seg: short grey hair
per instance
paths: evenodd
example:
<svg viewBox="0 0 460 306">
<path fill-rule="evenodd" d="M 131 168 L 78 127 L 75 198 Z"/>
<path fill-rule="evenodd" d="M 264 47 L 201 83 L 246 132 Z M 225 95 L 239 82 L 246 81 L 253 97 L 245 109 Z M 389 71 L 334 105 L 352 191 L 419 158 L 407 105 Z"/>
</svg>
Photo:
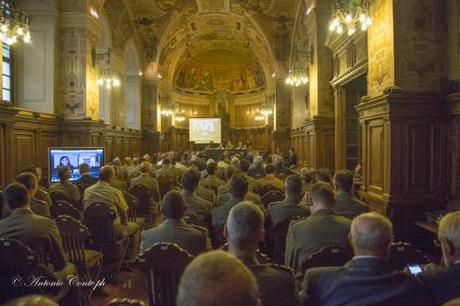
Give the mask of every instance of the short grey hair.
<svg viewBox="0 0 460 306">
<path fill-rule="evenodd" d="M 232 157 L 231 161 L 231 165 L 237 169 L 241 168 L 240 167 L 240 159 L 236 157 Z"/>
<path fill-rule="evenodd" d="M 439 240 L 446 240 L 450 242 L 454 248 L 456 252 L 460 252 L 460 211 L 455 211 L 457 212 L 452 212 L 445 215 L 441 220 L 439 224 L 438 231 L 438 236 Z"/>
<path fill-rule="evenodd" d="M 149 173 L 151 170 L 151 164 L 149 162 L 145 161 L 141 163 L 140 170 L 144 173 Z"/>
<path fill-rule="evenodd" d="M 236 205 L 230 210 L 227 221 L 227 225 L 228 235 L 227 239 L 238 247 L 241 248 L 251 247 L 259 242 L 260 233 L 263 229 L 264 225 L 264 216 L 260 208 L 250 201 L 242 201 Z"/>
<path fill-rule="evenodd" d="M 256 279 L 246 266 L 237 258 L 233 255 L 227 252 L 221 251 L 212 251 L 198 256 L 189 264 L 181 278 L 178 291 L 177 300 L 177 306 L 257 306 L 258 294 Z"/>
<path fill-rule="evenodd" d="M 113 165 L 118 166 L 122 165 L 121 164 L 121 161 L 119 157 L 114 157 L 112 161 Z"/>
<path fill-rule="evenodd" d="M 375 212 L 361 214 L 352 221 L 350 234 L 351 236 L 352 245 L 362 250 L 365 250 L 373 252 L 380 252 L 385 251 L 388 247 L 388 243 L 392 242 L 393 227 L 390 220 L 382 215 Z"/>
<path fill-rule="evenodd" d="M 259 165 L 257 166 L 262 166 L 263 164 L 263 158 L 260 156 L 256 156 L 254 160 L 254 164 Z"/>
</svg>

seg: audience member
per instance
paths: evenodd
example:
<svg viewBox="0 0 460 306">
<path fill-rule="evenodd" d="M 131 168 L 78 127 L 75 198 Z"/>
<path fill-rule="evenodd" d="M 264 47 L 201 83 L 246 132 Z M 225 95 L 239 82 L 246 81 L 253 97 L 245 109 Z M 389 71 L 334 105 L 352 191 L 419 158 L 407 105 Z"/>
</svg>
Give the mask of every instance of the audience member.
<svg viewBox="0 0 460 306">
<path fill-rule="evenodd" d="M 30 204 L 30 208 L 35 214 L 46 217 L 51 217 L 50 208 L 47 203 L 36 199 L 35 196 L 37 192 L 38 188 L 38 182 L 36 177 L 33 173 L 29 172 L 22 172 L 16 176 L 15 181 L 23 185 L 27 188 L 29 195 L 31 199 Z"/>
<path fill-rule="evenodd" d="M 98 179 L 90 175 L 90 168 L 88 164 L 84 163 L 82 163 L 79 167 L 80 178 L 73 183 L 76 185 L 84 185 L 88 186 L 88 187 L 97 183 Z"/>
<path fill-rule="evenodd" d="M 440 241 L 443 258 L 443 266 L 438 269 L 428 270 L 420 274 L 419 275 L 426 288 L 428 293 L 432 298 L 435 305 L 441 305 L 455 298 L 460 298 L 460 211 L 457 211 L 446 214 L 441 220 L 438 227 L 438 240 Z"/>
<path fill-rule="evenodd" d="M 172 177 L 175 178 L 175 179 L 177 183 L 177 179 L 175 174 L 171 169 L 170 163 L 170 159 L 166 157 L 164 157 L 162 161 L 161 168 L 155 171 L 155 176 L 158 177 L 161 175 L 167 175 Z"/>
<path fill-rule="evenodd" d="M 132 165 L 133 163 L 131 157 L 125 157 L 124 160 L 124 164 L 120 167 L 118 176 L 120 180 L 124 181 L 128 181 L 128 174 L 130 170 L 134 166 Z"/>
<path fill-rule="evenodd" d="M 216 174 L 217 168 L 217 164 L 213 162 L 207 164 L 207 170 L 208 176 L 204 179 L 202 180 L 202 184 L 205 185 L 209 185 L 214 186 L 217 188 L 220 186 L 225 185 L 225 181 L 221 180 Z"/>
<path fill-rule="evenodd" d="M 223 185 L 218 186 L 218 195 L 220 195 L 224 193 L 228 193 L 230 189 L 230 182 L 231 178 L 233 175 L 237 170 L 232 166 L 227 166 L 229 167 L 225 168 L 224 175 L 226 181 L 227 182 Z"/>
<path fill-rule="evenodd" d="M 49 260 L 59 280 L 63 280 L 68 275 L 75 273 L 75 268 L 72 264 L 68 264 L 62 247 L 62 243 L 59 231 L 53 219 L 34 214 L 30 207 L 31 198 L 30 193 L 25 186 L 19 183 L 12 183 L 5 188 L 2 195 L 9 208 L 12 212 L 10 216 L 0 221 L 0 238 L 4 238 L 15 239 L 28 246 L 37 253 L 43 263 Z"/>
<path fill-rule="evenodd" d="M 311 206 L 311 193 L 313 182 L 313 173 L 307 168 L 302 168 L 301 171 L 302 177 L 304 184 L 303 190 L 304 194 L 301 203 L 307 206 Z"/>
<path fill-rule="evenodd" d="M 297 157 L 295 153 L 294 148 L 290 148 L 288 152 L 287 160 L 286 164 L 288 168 L 293 168 L 297 167 Z"/>
<path fill-rule="evenodd" d="M 79 201 L 81 196 L 79 190 L 74 184 L 70 183 L 70 171 L 69 167 L 65 166 L 61 166 L 63 167 L 58 167 L 57 172 L 58 177 L 60 181 L 51 185 L 49 188 L 50 195 L 54 192 L 60 192 L 75 202 Z"/>
<path fill-rule="evenodd" d="M 260 156 L 256 156 L 258 157 L 255 157 L 253 166 L 249 169 L 247 175 L 255 179 L 259 179 L 265 177 L 265 171 L 263 167 L 263 158 Z"/>
<path fill-rule="evenodd" d="M 257 181 L 257 186 L 261 186 L 268 185 L 272 186 L 280 190 L 284 190 L 284 182 L 275 176 L 275 166 L 272 164 L 267 164 L 265 168 L 265 177 Z"/>
<path fill-rule="evenodd" d="M 334 194 L 330 185 L 323 183 L 316 183 L 312 188 L 311 199 L 312 197 L 312 204 L 310 208 L 312 214 L 308 218 L 293 222 L 289 228 L 286 240 L 285 264 L 297 270 L 300 266 L 302 262 L 314 253 L 320 251 L 323 247 L 332 245 L 343 247 L 349 247 L 348 239 L 348 235 L 350 227 L 350 220 L 344 217 L 337 215 L 334 210 Z"/>
<path fill-rule="evenodd" d="M 227 160 L 226 159 L 226 155 L 222 154 L 219 157 L 219 162 L 218 160 L 217 167 L 219 168 L 226 169 L 229 165 Z"/>
<path fill-rule="evenodd" d="M 180 192 L 172 190 L 167 193 L 164 197 L 161 206 L 161 212 L 165 219 L 162 224 L 149 229 L 143 232 L 142 244 L 143 252 L 152 247 L 155 243 L 164 242 L 176 243 L 182 248 L 194 255 L 196 255 L 210 249 L 210 244 L 208 236 L 208 232 L 206 228 L 194 225 L 187 224 L 183 219 L 186 209 L 184 198 Z"/>
<path fill-rule="evenodd" d="M 256 258 L 259 242 L 264 240 L 264 221 L 263 212 L 254 203 L 247 201 L 243 201 L 231 208 L 224 232 L 228 242 L 228 250 L 242 261 L 251 271 L 257 280 L 260 297 L 264 306 L 292 305 L 296 305 L 296 294 L 294 274 L 289 268 L 277 265 L 265 264 L 260 264 Z"/>
<path fill-rule="evenodd" d="M 278 202 L 270 203 L 267 208 L 267 212 L 268 220 L 271 226 L 275 226 L 287 220 L 291 220 L 305 217 L 310 215 L 310 211 L 308 207 L 302 204 L 300 204 L 302 191 L 302 180 L 300 176 L 296 174 L 293 174 L 288 176 L 285 182 L 285 193 L 286 195 L 284 201 Z"/>
<path fill-rule="evenodd" d="M 176 182 L 180 183 L 181 181 L 181 179 L 184 173 L 184 169 L 183 169 L 177 165 L 179 164 L 177 163 L 175 154 L 172 151 L 170 154 L 170 162 L 171 164 L 170 169 L 174 175 Z"/>
<path fill-rule="evenodd" d="M 140 167 L 141 169 L 141 161 L 139 157 L 134 157 L 132 161 L 132 165 L 128 170 L 128 180 L 130 180 L 137 176 L 141 174 Z"/>
<path fill-rule="evenodd" d="M 384 217 L 374 212 L 363 214 L 355 218 L 351 226 L 350 241 L 356 256 L 343 267 L 334 267 L 314 268 L 307 270 L 302 282 L 300 295 L 303 305 L 387 305 L 397 306 L 416 305 L 429 305 L 425 291 L 419 281 L 409 273 L 394 271 L 386 263 L 390 255 L 392 239 L 392 223 Z"/>
<path fill-rule="evenodd" d="M 346 217 L 352 219 L 361 214 L 369 211 L 368 205 L 353 196 L 353 177 L 350 171 L 344 170 L 340 170 L 335 174 L 334 179 L 334 184 L 336 191 L 336 200 L 335 209 L 338 214 Z"/>
<path fill-rule="evenodd" d="M 128 259 L 133 260 L 137 257 L 140 242 L 139 225 L 134 222 L 127 222 L 127 212 L 129 208 L 121 191 L 113 187 L 109 184 L 114 174 L 113 166 L 104 166 L 100 168 L 99 175 L 99 181 L 94 185 L 86 189 L 84 195 L 83 202 L 85 209 L 92 203 L 103 203 L 114 210 L 116 214 L 116 217 L 114 221 L 114 230 L 117 237 L 131 237 L 130 241 L 129 252 L 127 256 Z"/>
<path fill-rule="evenodd" d="M 185 171 L 182 180 L 183 188 L 182 193 L 184 197 L 186 205 L 186 210 L 185 214 L 194 216 L 206 224 L 211 225 L 211 211 L 212 203 L 198 196 L 197 196 L 195 192 L 199 184 L 200 177 L 200 173 L 197 168 L 192 167 Z"/>
<path fill-rule="evenodd" d="M 113 167 L 114 173 L 113 177 L 112 178 L 109 183 L 110 183 L 111 186 L 122 191 L 127 191 L 128 189 L 128 185 L 127 181 L 123 180 L 120 179 L 120 175 L 119 174 L 120 168 L 116 167 Z"/>
<path fill-rule="evenodd" d="M 212 210 L 212 222 L 214 227 L 216 228 L 224 226 L 226 223 L 228 214 L 231 208 L 240 202 L 244 200 L 246 195 L 248 191 L 248 182 L 247 177 L 243 174 L 238 173 L 233 175 L 230 184 L 230 192 L 231 196 L 229 200 L 224 204 L 220 206 L 216 207 Z"/>
<path fill-rule="evenodd" d="M 180 281 L 177 299 L 177 306 L 261 306 L 261 302 L 258 298 L 257 285 L 256 280 L 252 274 L 244 264 L 234 256 L 226 252 L 220 251 L 215 251 L 203 254 L 194 259 L 186 269 Z"/>
<path fill-rule="evenodd" d="M 38 186 L 37 192 L 35 196 L 36 199 L 47 203 L 48 207 L 52 205 L 52 201 L 50 196 L 48 192 L 40 184 L 42 180 L 42 171 L 40 167 L 34 166 L 30 166 L 22 170 L 21 172 L 29 172 L 33 173 L 36 177 L 37 178 Z"/>
<path fill-rule="evenodd" d="M 140 168 L 141 174 L 130 181 L 129 188 L 130 189 L 137 185 L 141 185 L 145 187 L 152 192 L 152 196 L 157 199 L 159 199 L 160 198 L 159 193 L 159 184 L 157 179 L 151 176 L 150 177 L 151 169 L 151 164 L 145 161 L 141 163 L 141 167 Z"/>
<path fill-rule="evenodd" d="M 234 174 L 238 172 L 236 170 L 233 166 L 229 166 L 226 170 L 225 175 L 228 182 L 226 185 L 223 185 L 219 187 L 218 192 L 219 197 L 218 198 L 216 206 L 221 206 L 228 202 L 231 199 L 230 186 L 231 179 Z M 246 194 L 244 199 L 252 202 L 260 206 L 262 206 L 261 200 L 260 196 L 250 191 L 249 190 Z"/>
<path fill-rule="evenodd" d="M 331 185 L 332 187 L 332 174 L 330 169 L 324 168 L 319 168 L 316 173 L 316 181 L 319 182 L 323 182 Z"/>
<path fill-rule="evenodd" d="M 248 181 L 248 190 L 252 192 L 258 185 L 258 181 L 252 177 L 248 176 L 247 173 L 249 170 L 250 164 L 246 159 L 242 159 L 240 162 L 240 168 L 241 172 L 245 175 Z"/>
</svg>

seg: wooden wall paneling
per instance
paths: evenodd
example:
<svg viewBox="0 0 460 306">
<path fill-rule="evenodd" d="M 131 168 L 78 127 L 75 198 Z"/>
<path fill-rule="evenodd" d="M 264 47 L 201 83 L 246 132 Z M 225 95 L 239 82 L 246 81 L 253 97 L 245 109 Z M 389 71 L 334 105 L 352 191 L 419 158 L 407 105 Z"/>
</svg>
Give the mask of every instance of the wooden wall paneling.
<svg viewBox="0 0 460 306">
<path fill-rule="evenodd" d="M 13 135 L 14 139 L 13 148 L 13 173 L 16 173 L 22 167 L 27 165 L 36 164 L 37 160 L 36 153 L 36 137 L 35 133 L 30 131 L 24 130 L 15 130 Z"/>
<path fill-rule="evenodd" d="M 49 169 L 48 168 L 48 160 L 49 158 L 48 153 L 48 149 L 51 147 L 55 147 L 59 146 L 58 137 L 57 133 L 41 133 L 40 138 L 38 149 L 38 153 L 39 165 L 42 169 L 42 171 L 44 174 L 48 173 Z"/>
</svg>

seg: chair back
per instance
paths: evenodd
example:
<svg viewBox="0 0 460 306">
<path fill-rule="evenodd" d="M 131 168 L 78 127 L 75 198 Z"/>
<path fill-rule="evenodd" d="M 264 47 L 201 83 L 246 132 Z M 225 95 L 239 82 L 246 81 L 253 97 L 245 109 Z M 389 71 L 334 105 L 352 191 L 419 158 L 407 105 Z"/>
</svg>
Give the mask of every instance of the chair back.
<svg viewBox="0 0 460 306">
<path fill-rule="evenodd" d="M 128 205 L 127 218 L 129 222 L 136 222 L 137 216 L 137 211 L 139 204 L 139 202 L 137 198 L 133 195 L 128 192 L 123 192 L 124 197 Z"/>
<path fill-rule="evenodd" d="M 277 190 L 277 188 L 272 185 L 261 185 L 255 189 L 255 193 L 262 197 L 264 195 L 270 191 L 275 190 Z"/>
<path fill-rule="evenodd" d="M 147 305 L 144 301 L 139 299 L 121 298 L 116 298 L 112 300 L 105 306 L 147 306 Z"/>
<path fill-rule="evenodd" d="M 87 227 L 80 222 L 76 219 L 70 216 L 64 215 L 59 215 L 55 220 L 61 236 L 63 244 L 63 248 L 67 255 L 70 262 L 74 263 L 77 267 L 85 264 L 85 256 L 84 252 L 85 248 L 85 243 L 90 236 L 91 235 Z"/>
<path fill-rule="evenodd" d="M 257 249 L 256 256 L 257 260 L 259 263 L 260 264 L 273 264 L 273 260 L 266 254 Z M 228 244 L 227 241 L 222 247 L 221 245 L 220 250 L 227 251 L 228 251 Z"/>
<path fill-rule="evenodd" d="M 221 226 L 215 227 L 212 229 L 211 236 L 211 240 L 213 248 L 216 249 L 221 247 L 226 244 L 226 239 L 223 233 L 224 226 L 222 224 Z"/>
<path fill-rule="evenodd" d="M 285 197 L 285 195 L 283 191 L 276 189 L 271 191 L 270 191 L 261 197 L 261 201 L 264 207 L 266 208 L 270 203 L 282 201 Z"/>
<path fill-rule="evenodd" d="M 56 218 L 61 215 L 67 215 L 72 217 L 77 220 L 81 220 L 81 215 L 80 211 L 76 209 L 76 208 L 66 201 L 59 200 L 54 203 L 50 208 L 51 214 L 54 218 Z"/>
<path fill-rule="evenodd" d="M 80 195 L 83 196 L 85 191 L 89 186 L 90 188 L 90 185 L 81 183 L 77 183 L 79 184 L 75 184 L 79 190 Z"/>
<path fill-rule="evenodd" d="M 279 173 L 275 173 L 275 177 L 276 177 L 281 180 L 284 181 L 287 177 L 290 174 L 287 172 L 277 172 Z"/>
<path fill-rule="evenodd" d="M 116 218 L 116 212 L 105 204 L 98 202 L 94 202 L 87 207 L 84 212 L 84 223 L 88 228 L 91 233 L 93 240 L 95 244 L 110 244 L 115 242 L 115 236 L 113 222 Z"/>
<path fill-rule="evenodd" d="M 50 196 L 53 203 L 53 205 L 58 201 L 64 201 L 68 203 L 69 203 L 76 208 L 78 208 L 78 203 L 71 198 L 66 195 L 65 193 L 59 191 L 55 191 L 50 193 Z"/>
<path fill-rule="evenodd" d="M 342 247 L 328 246 L 313 254 L 302 263 L 301 264 L 301 272 L 305 273 L 305 271 L 311 268 L 317 267 L 334 266 L 343 266 L 347 262 L 353 258 L 353 253 L 351 249 Z"/>
<path fill-rule="evenodd" d="M 261 173 L 256 173 L 251 176 L 255 179 L 261 179 L 265 177 L 265 174 L 260 172 Z"/>
<path fill-rule="evenodd" d="M 129 189 L 129 193 L 135 197 L 138 201 L 139 205 L 137 208 L 137 212 L 144 215 L 149 214 L 151 211 L 151 204 L 153 201 L 153 192 L 145 186 L 139 184 L 134 186 Z"/>
<path fill-rule="evenodd" d="M 275 263 L 280 264 L 284 264 L 286 238 L 290 223 L 298 218 L 291 218 L 293 219 L 288 219 L 274 226 L 268 228 L 267 233 L 267 252 L 269 256 L 273 259 Z"/>
<path fill-rule="evenodd" d="M 176 244 L 172 243 L 157 243 L 140 256 L 139 261 L 142 270 L 146 275 L 148 279 L 150 305 L 172 306 L 176 306 L 176 296 L 180 279 L 186 267 L 192 260 L 193 256 Z"/>
<path fill-rule="evenodd" d="M 420 264 L 420 265 L 429 263 L 430 261 L 427 256 L 426 256 L 419 250 L 409 243 L 405 242 L 395 242 L 392 244 L 390 258 L 388 262 L 389 266 L 394 269 L 400 271 L 404 270 L 408 264 Z"/>
<path fill-rule="evenodd" d="M 168 192 L 175 187 L 175 179 L 173 176 L 166 174 L 162 174 L 157 177 L 159 188 L 160 198 L 163 199 L 164 195 Z"/>
<path fill-rule="evenodd" d="M 196 216 L 197 215 L 192 214 L 190 215 L 186 215 L 185 214 L 184 219 L 188 224 L 200 226 L 208 229 L 209 231 L 209 224 L 208 224 L 201 219 Z"/>
<path fill-rule="evenodd" d="M 0 303 L 2 304 L 12 299 L 31 294 L 47 294 L 51 288 L 47 288 L 40 286 L 24 286 L 14 282 L 16 282 L 23 280 L 28 280 L 32 275 L 45 277 L 40 281 L 56 281 L 56 280 L 52 272 L 47 269 L 47 267 L 42 264 L 38 255 L 30 248 L 19 241 L 14 239 L 0 239 L 0 262 L 2 263 L 0 266 L 0 293 Z M 58 288 L 53 288 L 53 291 L 60 289 Z"/>
</svg>

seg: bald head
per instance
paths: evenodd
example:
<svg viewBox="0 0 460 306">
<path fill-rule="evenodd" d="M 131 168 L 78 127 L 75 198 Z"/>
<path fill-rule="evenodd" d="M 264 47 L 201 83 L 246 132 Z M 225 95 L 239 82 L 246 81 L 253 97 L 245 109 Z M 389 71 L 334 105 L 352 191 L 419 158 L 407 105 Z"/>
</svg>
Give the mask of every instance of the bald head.
<svg viewBox="0 0 460 306">
<path fill-rule="evenodd" d="M 392 234 L 393 230 L 391 221 L 385 217 L 375 212 L 371 212 L 360 215 L 354 219 L 351 225 L 350 236 L 350 241 L 356 256 L 357 255 L 365 255 L 378 256 L 388 260 L 390 253 L 390 249 L 392 241 Z"/>
<path fill-rule="evenodd" d="M 253 275 L 239 259 L 229 253 L 221 251 L 214 251 L 200 255 L 194 259 L 184 272 L 180 282 L 177 298 L 177 306 L 253 306 L 258 305 L 257 283 Z"/>
<path fill-rule="evenodd" d="M 112 178 L 114 174 L 114 170 L 112 166 L 107 165 L 102 167 L 101 167 L 99 171 L 99 179 L 100 181 L 109 182 Z"/>
</svg>

